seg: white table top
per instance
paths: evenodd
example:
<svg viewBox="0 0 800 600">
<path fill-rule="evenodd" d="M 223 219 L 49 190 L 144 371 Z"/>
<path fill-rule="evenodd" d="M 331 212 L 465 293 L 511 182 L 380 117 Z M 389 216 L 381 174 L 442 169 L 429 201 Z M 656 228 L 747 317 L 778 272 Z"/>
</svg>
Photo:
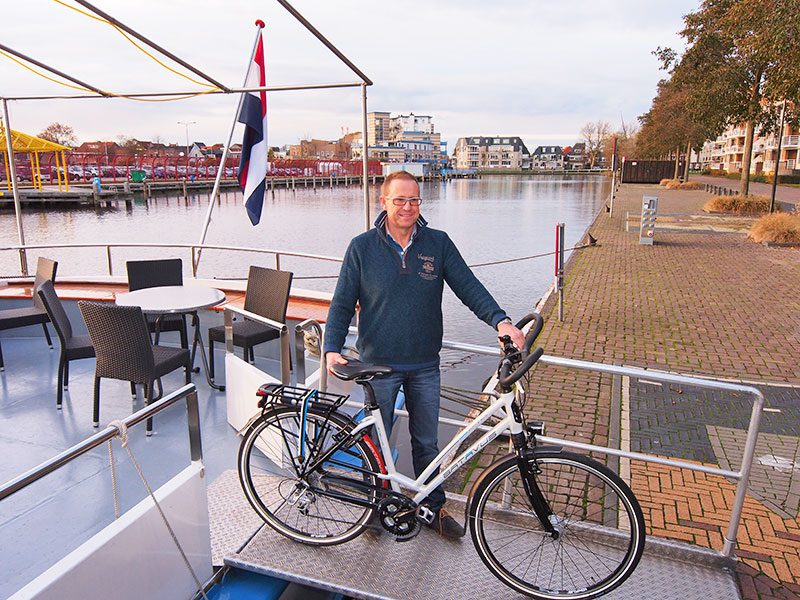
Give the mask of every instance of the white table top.
<svg viewBox="0 0 800 600">
<path fill-rule="evenodd" d="M 225 294 L 218 289 L 194 285 L 168 286 L 147 288 L 125 293 L 116 294 L 116 304 L 124 306 L 140 306 L 144 313 L 158 314 L 171 313 L 185 313 L 218 305 L 225 300 Z"/>
</svg>

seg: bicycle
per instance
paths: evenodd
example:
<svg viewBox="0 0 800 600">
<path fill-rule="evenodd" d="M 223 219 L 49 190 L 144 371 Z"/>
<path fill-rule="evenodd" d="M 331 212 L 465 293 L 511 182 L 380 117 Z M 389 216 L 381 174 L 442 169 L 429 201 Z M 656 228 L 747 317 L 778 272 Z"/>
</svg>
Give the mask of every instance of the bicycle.
<svg viewBox="0 0 800 600">
<path fill-rule="evenodd" d="M 452 439 L 416 481 L 397 472 L 370 380 L 392 372 L 390 368 L 352 361 L 332 369 L 338 377 L 358 383 L 364 388 L 364 417 L 359 423 L 339 409 L 348 397 L 269 383 L 258 390 L 261 412 L 243 437 L 238 458 L 239 477 L 246 497 L 257 513 L 277 532 L 293 540 L 312 545 L 336 545 L 355 538 L 376 523 L 401 541 L 413 538 L 435 516 L 423 502 L 429 493 L 498 436 L 508 431 L 515 450 L 489 465 L 470 490 L 465 511 L 474 547 L 487 568 L 509 587 L 530 597 L 544 599 L 587 599 L 604 595 L 622 584 L 636 568 L 644 549 L 645 529 L 642 511 L 629 486 L 606 466 L 585 456 L 536 442 L 545 428 L 540 421 L 524 421 L 521 379 L 543 354 L 542 348 L 530 351 L 544 324 L 541 316 L 532 313 L 519 324 L 520 328 L 533 321 L 523 349 L 519 352 L 506 336 L 498 374 L 498 390 L 489 406 Z M 493 416 L 500 419 L 436 476 L 427 481 L 446 457 Z M 369 435 L 374 427 L 378 444 Z"/>
</svg>

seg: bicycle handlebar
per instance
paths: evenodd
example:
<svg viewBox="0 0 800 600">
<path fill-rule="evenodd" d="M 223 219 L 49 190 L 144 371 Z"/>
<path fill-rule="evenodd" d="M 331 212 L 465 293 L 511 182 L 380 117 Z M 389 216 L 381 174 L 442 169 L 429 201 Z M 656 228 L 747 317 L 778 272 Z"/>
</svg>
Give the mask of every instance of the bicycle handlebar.
<svg viewBox="0 0 800 600">
<path fill-rule="evenodd" d="M 538 313 L 531 313 L 522 318 L 516 326 L 521 329 L 531 321 L 535 321 L 533 325 L 526 336 L 524 348 L 520 350 L 520 355 L 525 357 L 517 368 L 512 372 L 513 363 L 509 357 L 504 357 L 501 363 L 498 376 L 498 381 L 501 388 L 506 391 L 510 390 L 511 386 L 515 383 L 537 362 L 544 352 L 542 348 L 538 348 L 531 353 L 530 351 L 536 339 L 542 331 L 544 324 L 543 318 Z"/>
</svg>

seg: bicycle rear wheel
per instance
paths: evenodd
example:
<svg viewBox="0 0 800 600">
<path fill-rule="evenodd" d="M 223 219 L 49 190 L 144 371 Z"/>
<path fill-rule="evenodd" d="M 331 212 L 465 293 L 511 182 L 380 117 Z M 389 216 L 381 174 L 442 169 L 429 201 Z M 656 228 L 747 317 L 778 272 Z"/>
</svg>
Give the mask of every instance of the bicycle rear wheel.
<svg viewBox="0 0 800 600">
<path fill-rule="evenodd" d="M 373 514 L 379 480 L 380 464 L 371 447 L 365 441 L 360 440 L 337 449 L 329 459 L 301 477 L 302 465 L 312 457 L 322 457 L 351 427 L 351 422 L 337 413 L 327 414 L 312 407 L 306 412 L 304 426 L 301 411 L 296 407 L 279 407 L 267 411 L 250 426 L 241 443 L 238 459 L 239 478 L 246 497 L 257 513 L 275 530 L 295 541 L 316 545 L 332 545 L 345 542 L 361 534 Z"/>
<path fill-rule="evenodd" d="M 566 600 L 587 599 L 600 596 L 619 586 L 636 568 L 644 548 L 645 528 L 641 509 L 631 490 L 617 475 L 600 463 L 583 456 L 567 452 L 552 451 L 537 454 L 536 462 L 542 473 L 536 474 L 536 481 L 553 514 L 551 521 L 559 535 L 555 538 L 545 531 L 532 509 L 523 487 L 515 456 L 508 456 L 489 468 L 477 483 L 469 510 L 471 535 L 478 554 L 492 573 L 509 586 L 533 598 Z"/>
</svg>

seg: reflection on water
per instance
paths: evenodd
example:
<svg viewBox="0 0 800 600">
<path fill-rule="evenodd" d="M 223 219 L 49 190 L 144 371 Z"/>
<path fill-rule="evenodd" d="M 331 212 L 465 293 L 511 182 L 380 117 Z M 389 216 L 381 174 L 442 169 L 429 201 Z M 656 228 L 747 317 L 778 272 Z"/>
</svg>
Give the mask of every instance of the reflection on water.
<svg viewBox="0 0 800 600">
<path fill-rule="evenodd" d="M 566 222 L 566 247 L 573 245 L 591 222 L 609 191 L 609 181 L 601 176 L 580 176 L 566 178 L 558 176 L 493 176 L 480 179 L 423 183 L 421 212 L 432 227 L 446 230 L 470 265 L 553 251 L 555 223 Z M 231 191 L 222 194 L 210 227 L 206 243 L 304 252 L 342 257 L 350 238 L 363 231 L 362 188 L 352 187 L 279 189 L 268 195 L 260 226 L 252 227 L 241 204 L 241 194 Z M 210 196 L 203 194 L 189 198 L 160 197 L 147 203 L 139 197 L 129 211 L 122 204 L 110 209 L 23 209 L 26 244 L 131 242 L 198 243 Z M 476 269 L 476 274 L 510 314 L 517 318 L 531 309 L 548 288 L 553 278 L 553 256 Z M 445 334 L 449 339 L 477 343 L 492 343 L 492 329 L 477 322 L 448 289 L 445 299 Z M 275 265 L 270 255 L 205 251 L 198 275 L 202 277 L 245 278 L 249 264 Z M 294 271 L 298 287 L 332 291 L 339 264 L 283 256 L 280 267 Z M 107 274 L 106 251 L 98 249 L 43 250 L 41 254 L 59 259 L 59 275 Z M 188 271 L 190 251 L 114 249 L 112 254 L 114 274 L 125 274 L 125 259 L 180 255 Z M 13 211 L 0 211 L 0 246 L 18 243 Z M 16 253 L 3 250 L 0 254 L 0 276 L 19 273 Z M 370 189 L 373 219 L 379 210 L 377 186 Z M 29 265 L 34 265 L 38 252 L 29 252 Z"/>
</svg>

